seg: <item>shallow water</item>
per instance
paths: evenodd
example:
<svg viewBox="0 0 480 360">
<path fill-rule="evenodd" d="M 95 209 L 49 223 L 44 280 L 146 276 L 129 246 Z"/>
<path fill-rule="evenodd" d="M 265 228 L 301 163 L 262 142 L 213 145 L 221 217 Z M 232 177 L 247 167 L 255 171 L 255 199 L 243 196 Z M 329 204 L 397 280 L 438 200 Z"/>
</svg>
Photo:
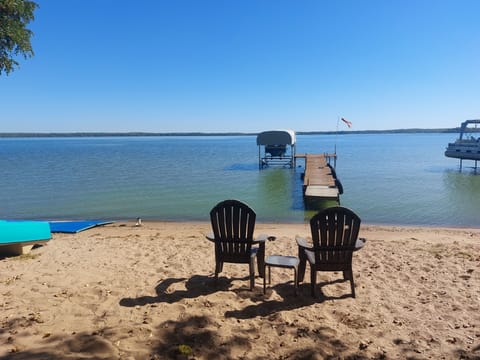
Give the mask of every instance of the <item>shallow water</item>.
<svg viewBox="0 0 480 360">
<path fill-rule="evenodd" d="M 298 161 L 296 169 L 258 169 L 258 150 L 254 136 L 202 136 L 198 137 L 115 137 L 93 138 L 30 138 L 0 139 L 0 164 L 3 170 L 0 217 L 15 219 L 132 219 L 136 218 L 170 220 L 208 220 L 208 213 L 215 203 L 226 198 L 236 198 L 247 202 L 256 210 L 258 221 L 281 222 L 304 222 L 312 213 L 304 210 L 301 175 L 304 162 Z M 297 137 L 297 153 L 320 153 L 337 151 L 338 158 L 336 172 L 344 187 L 341 203 L 357 212 L 364 222 L 379 224 L 462 226 L 478 226 L 480 210 L 480 178 L 470 167 L 474 162 L 464 162 L 464 170 L 459 173 L 457 160 L 444 157 L 443 152 L 448 142 L 455 140 L 455 134 L 353 134 L 349 135 L 302 135 Z"/>
</svg>

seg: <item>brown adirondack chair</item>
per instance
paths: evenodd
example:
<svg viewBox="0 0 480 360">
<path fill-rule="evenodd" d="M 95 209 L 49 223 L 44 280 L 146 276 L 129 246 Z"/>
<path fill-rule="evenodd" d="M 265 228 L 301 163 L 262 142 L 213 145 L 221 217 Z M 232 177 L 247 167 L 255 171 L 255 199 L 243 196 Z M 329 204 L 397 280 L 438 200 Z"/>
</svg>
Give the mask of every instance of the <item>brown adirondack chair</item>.
<svg viewBox="0 0 480 360">
<path fill-rule="evenodd" d="M 250 282 L 250 289 L 253 290 L 255 273 L 254 266 L 255 257 L 257 258 L 258 270 L 261 277 L 264 277 L 264 264 L 266 235 L 262 235 L 258 238 L 254 240 L 254 230 L 256 217 L 256 213 L 246 204 L 237 200 L 226 200 L 217 204 L 210 212 L 210 216 L 213 233 L 206 235 L 208 239 L 214 242 L 215 246 L 215 279 L 218 280 L 218 275 L 223 269 L 224 262 L 233 263 L 244 263 L 249 264 Z"/>
<path fill-rule="evenodd" d="M 319 212 L 311 218 L 310 223 L 312 239 L 313 244 L 309 245 L 305 239 L 300 237 L 296 238 L 298 246 L 300 263 L 299 268 L 299 282 L 303 281 L 307 261 L 309 262 L 311 275 L 311 294 L 315 297 L 316 275 L 317 271 L 342 271 L 344 279 L 350 281 L 352 297 L 355 297 L 355 288 L 352 267 L 352 258 L 353 252 L 363 247 L 365 243 L 366 239 L 357 239 L 359 232 L 361 220 L 352 210 L 338 206 L 329 208 Z"/>
</svg>

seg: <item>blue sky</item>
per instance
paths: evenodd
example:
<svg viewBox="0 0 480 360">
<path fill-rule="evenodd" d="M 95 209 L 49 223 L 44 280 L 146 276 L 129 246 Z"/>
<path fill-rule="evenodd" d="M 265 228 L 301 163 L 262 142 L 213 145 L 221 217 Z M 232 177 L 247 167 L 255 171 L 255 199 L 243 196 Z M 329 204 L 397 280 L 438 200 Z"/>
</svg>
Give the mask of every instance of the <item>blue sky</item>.
<svg viewBox="0 0 480 360">
<path fill-rule="evenodd" d="M 36 0 L 39 6 L 32 24 L 35 58 L 21 61 L 21 69 L 0 78 L 1 132 L 75 132 L 79 131 L 212 132 L 255 132 L 280 128 L 291 128 L 297 131 L 331 131 L 336 129 L 338 117 L 345 117 L 353 123 L 352 130 L 455 127 L 463 120 L 480 117 L 480 27 L 478 23 L 480 0 L 337 0 L 296 1 L 274 0 L 169 0 L 130 1 L 120 0 Z M 349 130 L 341 122 L 340 129 Z"/>
</svg>

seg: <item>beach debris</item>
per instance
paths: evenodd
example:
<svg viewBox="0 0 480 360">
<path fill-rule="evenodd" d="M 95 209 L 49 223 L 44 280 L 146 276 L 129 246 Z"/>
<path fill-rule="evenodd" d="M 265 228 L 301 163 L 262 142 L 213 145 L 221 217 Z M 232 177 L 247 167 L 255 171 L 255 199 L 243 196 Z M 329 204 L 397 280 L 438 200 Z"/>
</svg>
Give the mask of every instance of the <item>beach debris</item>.
<svg viewBox="0 0 480 360">
<path fill-rule="evenodd" d="M 359 344 L 359 348 L 360 350 L 364 350 L 367 349 L 369 344 L 363 341 L 362 340 Z"/>
<path fill-rule="evenodd" d="M 43 318 L 42 320 L 41 316 L 39 312 L 35 312 L 33 313 L 29 313 L 28 316 L 28 321 L 33 322 L 40 323 L 44 323 Z"/>
<path fill-rule="evenodd" d="M 181 344 L 179 345 L 178 346 L 178 350 L 180 353 L 180 354 L 188 356 L 192 355 L 193 351 L 192 349 L 189 345 Z"/>
<path fill-rule="evenodd" d="M 457 338 L 456 337 L 453 337 L 446 339 L 446 341 L 452 344 L 458 343 L 457 342 Z"/>
<path fill-rule="evenodd" d="M 398 326 L 402 326 L 403 324 L 403 322 L 402 321 L 398 319 L 394 319 L 393 321 L 393 325 L 394 324 Z"/>
<path fill-rule="evenodd" d="M 7 285 L 9 285 L 18 280 L 21 278 L 21 275 L 16 275 L 8 278 L 4 281 L 1 282 L 3 282 Z"/>
</svg>

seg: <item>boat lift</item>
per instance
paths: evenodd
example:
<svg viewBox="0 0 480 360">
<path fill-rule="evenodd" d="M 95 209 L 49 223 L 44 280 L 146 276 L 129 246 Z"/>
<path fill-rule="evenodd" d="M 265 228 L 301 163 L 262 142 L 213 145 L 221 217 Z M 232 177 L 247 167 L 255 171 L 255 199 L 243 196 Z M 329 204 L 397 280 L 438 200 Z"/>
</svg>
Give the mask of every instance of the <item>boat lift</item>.
<svg viewBox="0 0 480 360">
<path fill-rule="evenodd" d="M 461 125 L 459 138 L 454 143 L 449 143 L 446 149 L 445 154 L 446 157 L 456 158 L 460 159 L 460 171 L 462 171 L 463 160 L 473 160 L 475 163 L 474 168 L 477 172 L 477 163 L 480 159 L 480 137 L 476 137 L 472 136 L 479 133 L 480 131 L 477 127 L 480 123 L 480 119 L 465 120 Z M 472 123 L 474 127 L 469 127 Z"/>
<path fill-rule="evenodd" d="M 273 130 L 264 132 L 257 134 L 257 141 L 259 157 L 259 168 L 261 169 L 268 166 L 281 166 L 293 168 L 295 167 L 295 150 L 296 136 L 294 130 Z"/>
</svg>

